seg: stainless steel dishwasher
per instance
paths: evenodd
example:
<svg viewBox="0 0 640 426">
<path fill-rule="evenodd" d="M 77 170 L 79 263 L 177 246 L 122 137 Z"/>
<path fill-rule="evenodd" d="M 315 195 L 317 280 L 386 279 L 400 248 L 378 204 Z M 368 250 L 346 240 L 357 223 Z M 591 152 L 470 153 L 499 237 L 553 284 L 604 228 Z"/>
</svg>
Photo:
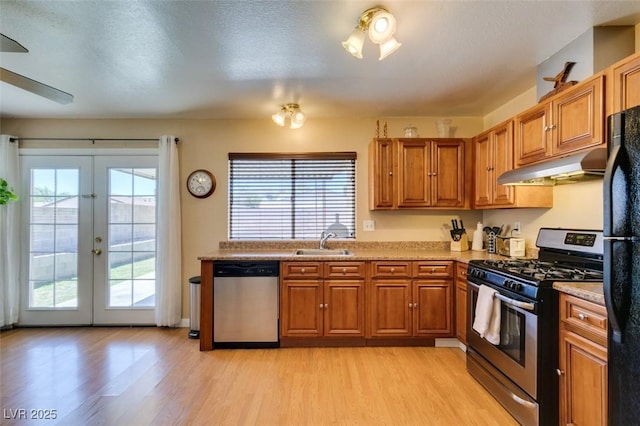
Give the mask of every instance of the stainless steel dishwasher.
<svg viewBox="0 0 640 426">
<path fill-rule="evenodd" d="M 214 269 L 213 294 L 214 292 L 213 333 L 214 348 L 252 348 L 279 347 L 279 263 L 274 261 L 215 261 Z"/>
</svg>

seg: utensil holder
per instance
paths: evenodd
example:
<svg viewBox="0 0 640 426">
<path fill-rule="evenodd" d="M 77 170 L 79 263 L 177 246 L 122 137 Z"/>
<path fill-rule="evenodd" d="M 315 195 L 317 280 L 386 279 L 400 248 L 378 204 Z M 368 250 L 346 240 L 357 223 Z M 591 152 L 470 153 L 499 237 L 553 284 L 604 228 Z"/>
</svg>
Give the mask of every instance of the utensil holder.
<svg viewBox="0 0 640 426">
<path fill-rule="evenodd" d="M 456 251 L 460 252 L 469 250 L 468 238 L 466 234 L 462 234 L 460 240 L 458 241 L 451 241 L 450 251 Z"/>
<path fill-rule="evenodd" d="M 496 235 L 494 232 L 490 232 L 488 235 L 487 250 L 488 253 L 497 253 L 496 246 Z"/>
</svg>

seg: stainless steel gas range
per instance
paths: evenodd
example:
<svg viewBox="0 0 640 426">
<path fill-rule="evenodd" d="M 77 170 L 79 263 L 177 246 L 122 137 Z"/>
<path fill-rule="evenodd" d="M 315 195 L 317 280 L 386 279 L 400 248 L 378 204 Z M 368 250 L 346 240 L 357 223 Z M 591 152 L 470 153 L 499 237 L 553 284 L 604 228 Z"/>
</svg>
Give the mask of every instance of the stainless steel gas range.
<svg viewBox="0 0 640 426">
<path fill-rule="evenodd" d="M 558 424 L 559 404 L 557 369 L 558 365 L 558 292 L 552 288 L 553 282 L 585 282 L 602 281 L 603 259 L 603 231 L 543 228 L 539 232 L 536 245 L 539 249 L 538 259 L 470 260 L 467 273 L 468 320 L 467 329 L 467 369 L 512 415 L 522 425 L 541 425 Z M 498 327 L 499 342 L 495 344 L 482 337 L 473 327 L 476 316 L 476 307 L 481 286 L 499 302 L 494 302 Z"/>
</svg>

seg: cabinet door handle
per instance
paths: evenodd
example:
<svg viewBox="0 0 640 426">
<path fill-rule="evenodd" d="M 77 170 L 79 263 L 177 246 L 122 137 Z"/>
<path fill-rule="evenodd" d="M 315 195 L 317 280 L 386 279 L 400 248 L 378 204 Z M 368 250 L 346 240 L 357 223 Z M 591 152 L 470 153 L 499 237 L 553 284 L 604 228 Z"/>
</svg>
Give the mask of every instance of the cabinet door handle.
<svg viewBox="0 0 640 426">
<path fill-rule="evenodd" d="M 102 252 L 102 250 L 100 249 L 94 249 L 90 252 L 95 255 L 100 255 Z"/>
<path fill-rule="evenodd" d="M 562 376 L 564 373 L 565 372 L 559 369 L 556 370 L 558 376 Z"/>
<path fill-rule="evenodd" d="M 579 320 L 584 321 L 588 319 L 588 316 L 582 313 L 579 313 L 577 316 Z"/>
<path fill-rule="evenodd" d="M 389 176 L 393 176 L 393 172 L 389 172 L 388 174 Z"/>
</svg>

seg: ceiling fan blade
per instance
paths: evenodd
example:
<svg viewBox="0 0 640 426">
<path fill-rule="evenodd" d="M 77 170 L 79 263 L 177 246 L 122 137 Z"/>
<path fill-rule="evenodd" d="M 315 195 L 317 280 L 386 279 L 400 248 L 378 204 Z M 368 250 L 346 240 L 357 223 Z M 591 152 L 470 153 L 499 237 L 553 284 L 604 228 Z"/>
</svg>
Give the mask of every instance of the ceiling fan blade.
<svg viewBox="0 0 640 426">
<path fill-rule="evenodd" d="M 0 81 L 2 81 L 12 85 L 62 104 L 67 104 L 73 102 L 74 96 L 70 94 L 19 74 L 13 72 L 0 67 Z"/>
<path fill-rule="evenodd" d="M 3 34 L 0 34 L 0 52 L 28 53 L 28 49 L 27 49 L 16 41 L 8 37 Z"/>
</svg>

